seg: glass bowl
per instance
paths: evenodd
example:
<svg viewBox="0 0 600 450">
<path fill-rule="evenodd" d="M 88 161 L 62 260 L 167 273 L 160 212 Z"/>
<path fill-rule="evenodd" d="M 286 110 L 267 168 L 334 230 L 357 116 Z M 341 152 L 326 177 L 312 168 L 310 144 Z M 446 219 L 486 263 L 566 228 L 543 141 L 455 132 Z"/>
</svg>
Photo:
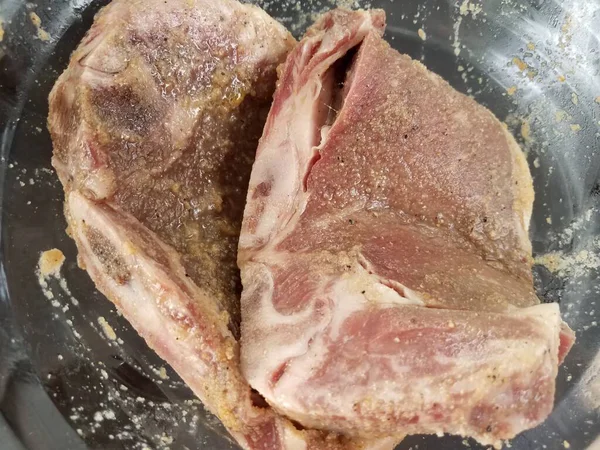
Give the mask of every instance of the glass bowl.
<svg viewBox="0 0 600 450">
<path fill-rule="evenodd" d="M 0 446 L 4 449 L 134 449 L 157 448 L 222 450 L 236 447 L 217 420 L 210 415 L 166 363 L 158 358 L 77 266 L 75 244 L 66 236 L 62 207 L 63 191 L 50 165 L 52 146 L 46 127 L 49 91 L 104 1 L 76 0 L 39 0 L 35 4 L 14 0 L 0 0 L 0 194 L 1 198 L 0 361 Z M 393 47 L 419 60 L 459 89 L 492 110 L 516 136 L 528 158 L 537 192 L 530 232 L 537 264 L 534 268 L 537 292 L 544 301 L 559 301 L 564 318 L 577 333 L 577 342 L 558 374 L 555 410 L 543 425 L 520 435 L 506 446 L 518 450 L 600 448 L 600 326 L 600 218 L 600 2 L 589 0 L 487 0 L 483 1 L 401 0 L 374 0 L 371 4 L 340 0 L 336 4 L 324 0 L 262 0 L 258 3 L 299 37 L 318 12 L 334 6 L 384 8 L 388 14 L 386 37 Z M 410 436 L 398 448 L 427 450 L 480 449 L 474 441 L 458 437 Z M 66 256 L 61 277 L 40 282 L 36 269 L 41 251 L 58 247 Z"/>
</svg>

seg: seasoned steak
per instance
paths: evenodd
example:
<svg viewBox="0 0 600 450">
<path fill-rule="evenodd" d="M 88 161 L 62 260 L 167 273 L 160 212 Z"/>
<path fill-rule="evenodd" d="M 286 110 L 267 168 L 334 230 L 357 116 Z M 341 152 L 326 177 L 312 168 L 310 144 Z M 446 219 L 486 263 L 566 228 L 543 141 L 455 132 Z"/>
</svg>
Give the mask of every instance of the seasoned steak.
<svg viewBox="0 0 600 450">
<path fill-rule="evenodd" d="M 232 1 L 206 2 L 155 2 L 116 1 L 99 13 L 92 28 L 72 57 L 68 70 L 61 76 L 51 95 L 49 124 L 54 144 L 53 163 L 67 192 L 78 190 L 95 202 L 104 201 L 134 217 L 180 254 L 187 276 L 231 315 L 231 330 L 236 336 L 239 323 L 238 278 L 234 262 L 247 182 L 256 147 L 268 110 L 276 78 L 275 70 L 293 44 L 293 38 L 277 23 L 256 7 L 244 6 Z"/>
<path fill-rule="evenodd" d="M 399 433 L 448 433 L 471 436 L 485 444 L 496 444 L 542 422 L 552 410 L 558 365 L 573 342 L 573 334 L 561 320 L 557 304 L 540 304 L 532 286 L 531 249 L 528 232 L 533 200 L 532 178 L 518 145 L 492 113 L 457 91 L 417 62 L 391 49 L 381 37 L 383 19 L 377 10 L 365 21 L 366 13 L 336 10 L 320 18 L 286 60 L 252 171 L 238 254 L 244 288 L 242 296 L 242 365 L 247 379 L 277 411 L 306 426 L 371 438 Z"/>
<path fill-rule="evenodd" d="M 174 368 L 210 411 L 217 415 L 243 448 L 254 450 L 320 449 L 325 450 L 390 450 L 396 440 L 387 438 L 365 441 L 327 432 L 301 430 L 267 406 L 251 389 L 241 373 L 239 355 L 239 277 L 235 259 L 248 181 L 256 147 L 270 106 L 276 80 L 276 69 L 296 42 L 287 31 L 259 8 L 232 0 L 116 0 L 101 11 L 50 95 L 49 125 L 54 145 L 53 164 L 65 189 L 65 216 L 79 251 L 79 263 L 152 348 Z"/>
</svg>

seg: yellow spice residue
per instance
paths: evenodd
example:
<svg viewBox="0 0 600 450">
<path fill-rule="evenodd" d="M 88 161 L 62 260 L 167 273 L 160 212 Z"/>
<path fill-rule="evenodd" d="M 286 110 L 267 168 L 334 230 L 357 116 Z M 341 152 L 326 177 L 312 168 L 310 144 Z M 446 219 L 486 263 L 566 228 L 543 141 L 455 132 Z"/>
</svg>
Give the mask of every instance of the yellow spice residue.
<svg viewBox="0 0 600 450">
<path fill-rule="evenodd" d="M 161 367 L 158 371 L 158 375 L 161 379 L 166 380 L 168 379 L 168 374 L 167 376 L 166 368 L 165 367 Z"/>
<path fill-rule="evenodd" d="M 534 51 L 536 47 L 534 43 L 533 42 L 529 42 L 528 44 L 527 42 L 527 46 L 528 50 L 533 51 Z"/>
<path fill-rule="evenodd" d="M 569 45 L 571 41 L 572 37 L 571 32 L 572 23 L 572 19 L 570 15 L 567 15 L 566 19 L 561 28 L 561 36 L 559 39 L 559 47 L 563 49 Z"/>
<path fill-rule="evenodd" d="M 426 40 L 426 34 L 424 30 L 420 28 L 418 29 L 418 33 L 419 37 L 423 40 Z"/>
<path fill-rule="evenodd" d="M 544 266 L 551 272 L 563 277 L 568 276 L 577 277 L 588 274 L 591 270 L 598 270 L 600 267 L 600 258 L 596 253 L 596 248 L 592 251 L 585 249 L 573 254 L 567 254 L 560 252 L 551 252 L 543 255 L 537 256 L 534 260 L 536 264 Z"/>
<path fill-rule="evenodd" d="M 98 318 L 98 322 L 101 327 L 103 332 L 108 339 L 112 340 L 116 340 L 117 336 L 114 330 L 102 315 Z"/>
<path fill-rule="evenodd" d="M 595 98 L 595 102 L 600 104 L 600 96 L 599 96 Z"/>
<path fill-rule="evenodd" d="M 575 105 L 577 105 L 579 100 L 578 101 L 578 97 L 576 93 L 572 93 L 571 98 L 572 103 Z"/>
<path fill-rule="evenodd" d="M 535 258 L 535 263 L 543 266 L 547 268 L 550 272 L 554 273 L 558 272 L 562 262 L 560 253 L 549 253 Z"/>
<path fill-rule="evenodd" d="M 524 61 L 517 57 L 514 57 L 512 61 L 512 63 L 518 67 L 520 71 L 525 71 L 528 67 L 528 66 Z"/>
<path fill-rule="evenodd" d="M 558 79 L 559 82 L 564 82 L 566 81 L 566 77 L 563 75 L 558 75 L 557 79 Z"/>
<path fill-rule="evenodd" d="M 5 32 L 4 30 L 3 23 L 4 25 L 3 19 L 0 18 L 0 43 L 3 40 Z"/>
<path fill-rule="evenodd" d="M 581 126 L 578 124 L 571 124 L 570 127 L 573 132 L 577 132 L 581 130 Z"/>
<path fill-rule="evenodd" d="M 570 30 L 572 23 L 572 17 L 569 15 L 567 15 L 565 21 L 561 27 L 561 32 L 564 34 L 568 33 Z"/>
<path fill-rule="evenodd" d="M 512 58 L 512 63 L 518 68 L 520 72 L 524 72 L 526 71 L 525 75 L 530 79 L 533 80 L 533 78 L 537 75 L 537 71 L 529 66 L 526 62 L 521 59 L 517 57 Z"/>
<path fill-rule="evenodd" d="M 517 87 L 516 86 L 512 86 L 508 88 L 507 87 L 506 91 L 509 96 L 513 96 L 516 92 L 517 91 Z"/>
<path fill-rule="evenodd" d="M 30 12 L 29 16 L 32 23 L 36 28 L 37 30 L 37 35 L 40 40 L 45 41 L 49 41 L 50 37 L 49 33 L 42 28 L 41 23 L 42 23 L 40 17 L 34 12 Z"/>
<path fill-rule="evenodd" d="M 39 16 L 34 12 L 31 12 L 29 15 L 31 21 L 36 28 L 39 28 L 41 25 L 41 20 Z"/>
<path fill-rule="evenodd" d="M 560 110 L 555 113 L 555 120 L 556 122 L 560 122 L 564 120 L 567 116 L 567 114 L 565 111 L 561 110 Z"/>
<path fill-rule="evenodd" d="M 42 252 L 39 259 L 38 266 L 39 274 L 44 278 L 51 276 L 58 276 L 63 263 L 65 259 L 64 254 L 58 249 L 56 248 Z"/>
<path fill-rule="evenodd" d="M 466 16 L 470 13 L 474 19 L 478 14 L 482 12 L 482 6 L 476 3 L 472 2 L 468 0 L 463 0 L 463 1 L 459 8 L 459 12 L 462 16 Z"/>
</svg>

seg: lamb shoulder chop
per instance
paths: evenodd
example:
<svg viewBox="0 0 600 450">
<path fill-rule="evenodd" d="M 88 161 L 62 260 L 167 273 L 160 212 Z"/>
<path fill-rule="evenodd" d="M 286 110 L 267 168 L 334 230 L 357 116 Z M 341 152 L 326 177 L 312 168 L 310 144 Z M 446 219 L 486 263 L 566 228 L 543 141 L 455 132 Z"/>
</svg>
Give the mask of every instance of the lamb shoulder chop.
<svg viewBox="0 0 600 450">
<path fill-rule="evenodd" d="M 316 431 L 302 431 L 256 400 L 240 370 L 238 341 L 240 284 L 235 259 L 245 197 L 253 157 L 272 98 L 278 66 L 295 43 L 289 33 L 259 8 L 229 0 L 133 0 L 116 0 L 101 11 L 50 95 L 49 127 L 54 145 L 53 164 L 65 189 L 65 211 L 70 233 L 78 247 L 79 263 L 152 348 L 173 367 L 210 410 L 217 415 L 244 449 L 390 449 L 395 441 L 387 439 L 368 442 Z"/>
<path fill-rule="evenodd" d="M 532 261 L 528 230 L 534 194 L 528 166 L 516 142 L 491 112 L 455 90 L 420 64 L 388 47 L 377 27 L 356 32 L 353 12 L 336 10 L 320 18 L 286 60 L 252 170 L 238 254 L 244 289 L 242 296 L 242 365 L 248 381 L 276 410 L 305 426 L 365 437 L 412 433 L 449 433 L 470 436 L 485 444 L 496 444 L 542 422 L 552 410 L 557 367 L 574 340 L 573 332 L 562 322 L 557 304 L 541 304 L 533 291 L 531 267 Z"/>
</svg>

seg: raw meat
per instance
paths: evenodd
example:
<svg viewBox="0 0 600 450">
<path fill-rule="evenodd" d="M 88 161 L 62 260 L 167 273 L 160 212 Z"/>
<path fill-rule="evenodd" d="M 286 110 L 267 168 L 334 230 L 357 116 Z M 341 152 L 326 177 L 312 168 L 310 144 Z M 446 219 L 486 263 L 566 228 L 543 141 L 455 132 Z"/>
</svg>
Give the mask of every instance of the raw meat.
<svg viewBox="0 0 600 450">
<path fill-rule="evenodd" d="M 239 277 L 235 259 L 245 197 L 253 157 L 275 89 L 276 69 L 296 42 L 284 29 L 259 8 L 229 0 L 115 1 L 102 10 L 51 93 L 49 123 L 54 145 L 53 164 L 65 189 L 65 211 L 70 233 L 78 247 L 80 264 L 153 349 L 171 365 L 244 448 L 269 450 L 318 448 L 333 449 L 391 448 L 394 442 L 388 438 L 368 444 L 329 433 L 301 431 L 258 401 L 239 370 Z"/>
<path fill-rule="evenodd" d="M 305 426 L 365 437 L 412 433 L 449 433 L 470 436 L 485 444 L 495 444 L 542 422 L 552 410 L 558 364 L 573 342 L 574 335 L 561 320 L 557 304 L 540 304 L 532 288 L 531 245 L 527 236 L 533 201 L 532 180 L 523 154 L 503 125 L 486 109 L 454 89 L 419 63 L 395 51 L 380 37 L 382 29 L 356 29 L 354 13 L 337 9 L 319 20 L 286 60 L 252 170 L 238 254 L 242 277 L 242 367 L 247 380 L 276 410 Z"/>
</svg>

